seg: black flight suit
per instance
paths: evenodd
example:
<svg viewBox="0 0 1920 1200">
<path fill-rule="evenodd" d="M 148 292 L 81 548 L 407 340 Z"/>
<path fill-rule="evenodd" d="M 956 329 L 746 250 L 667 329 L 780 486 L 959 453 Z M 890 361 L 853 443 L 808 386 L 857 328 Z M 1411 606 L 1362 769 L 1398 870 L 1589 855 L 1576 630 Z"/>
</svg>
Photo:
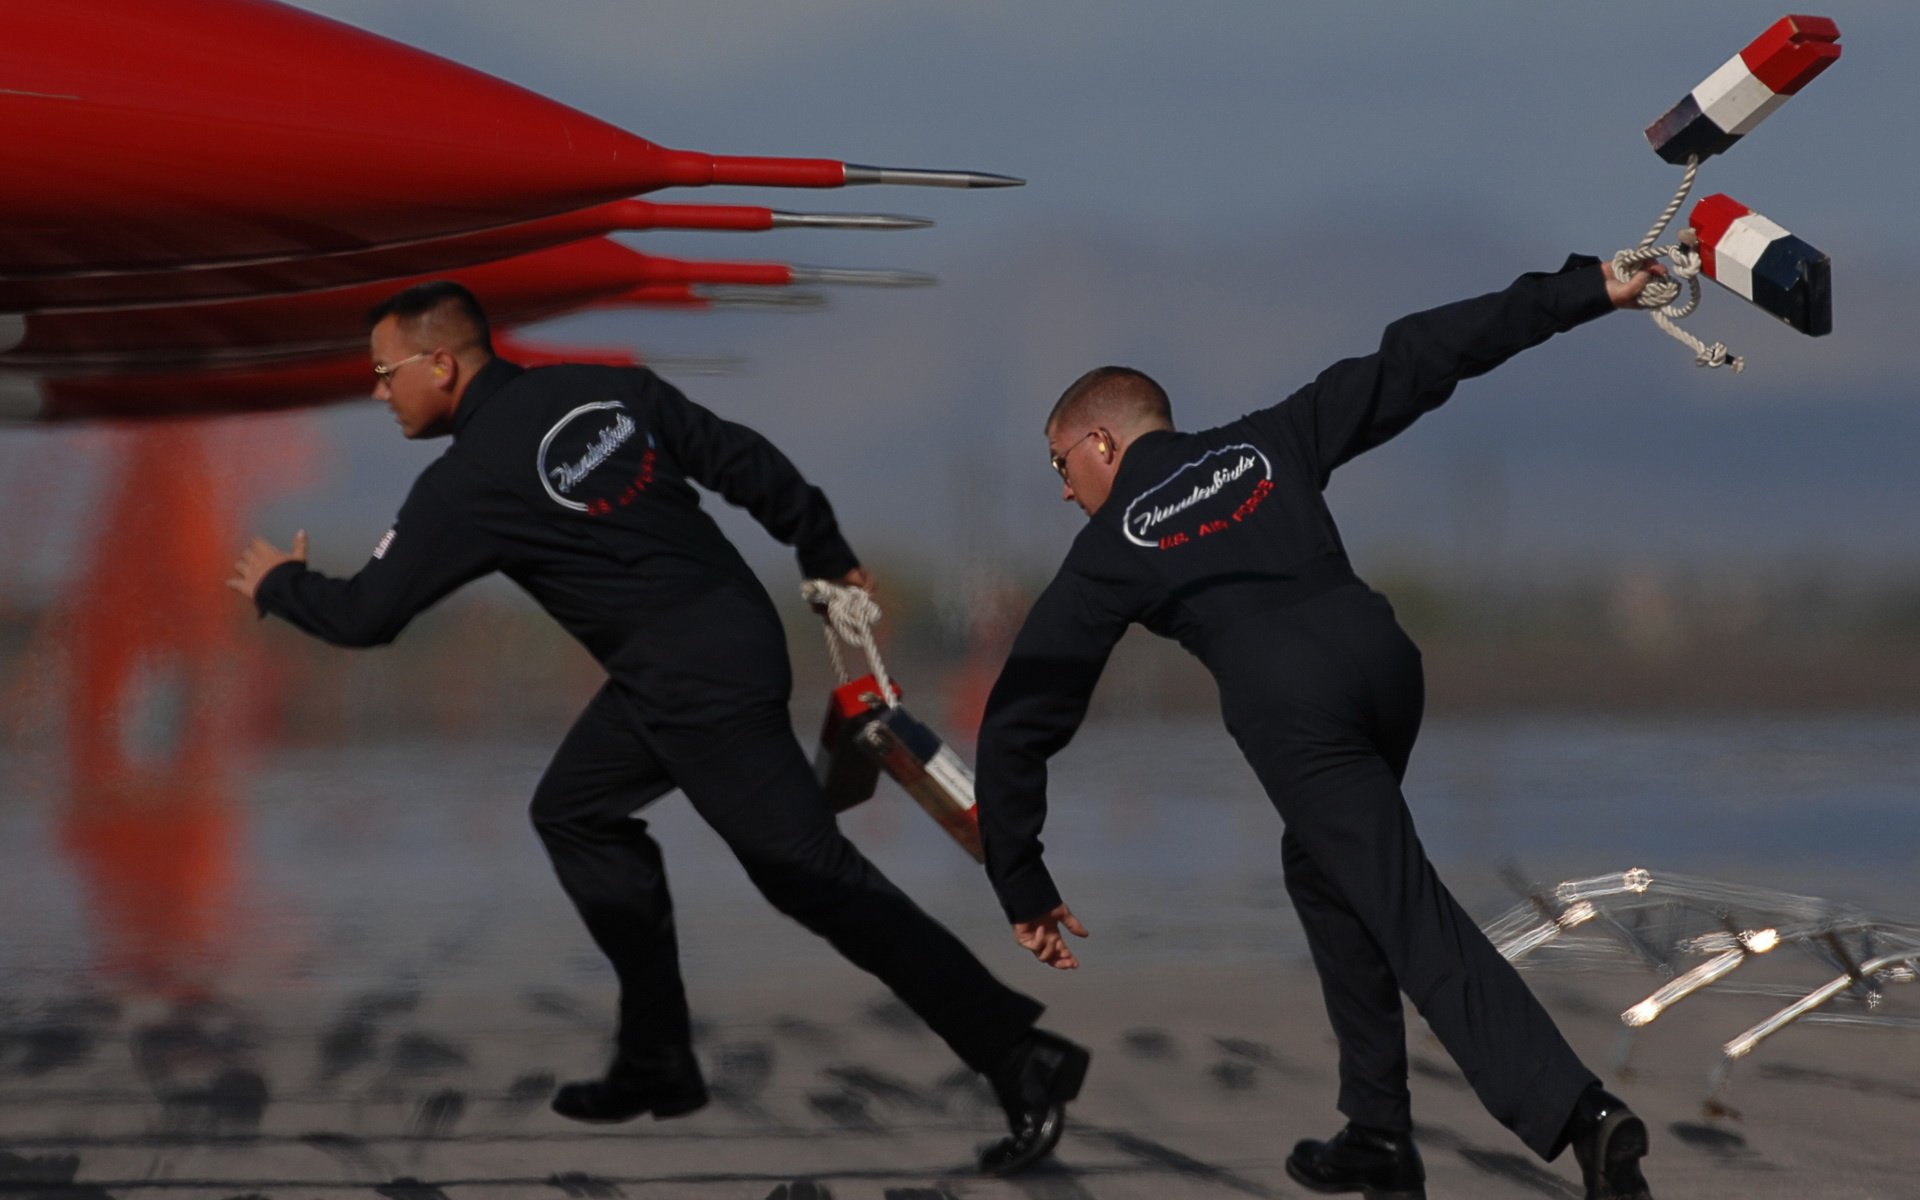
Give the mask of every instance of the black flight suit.
<svg viewBox="0 0 1920 1200">
<path fill-rule="evenodd" d="M 1076 538 L 1060 570 L 1031 610 L 990 698 L 978 749 L 978 800 L 988 873 L 1010 921 L 1035 919 L 1061 901 L 1041 857 L 1048 759 L 1073 737 L 1112 647 L 1131 622 L 1180 642 L 1216 676 L 1225 723 L 1285 822 L 1281 851 L 1287 885 L 1307 935 L 1341 1051 L 1339 1110 L 1359 1124 L 1406 1132 L 1411 1128 L 1401 991 L 1406 993 L 1454 1058 L 1491 1113 L 1548 1158 L 1579 1095 L 1593 1080 L 1518 976 L 1441 884 L 1421 847 L 1400 789 L 1423 710 L 1420 653 L 1398 626 L 1388 603 L 1354 575 L 1322 493 L 1334 468 L 1394 436 L 1449 397 L 1458 381 L 1486 372 L 1516 353 L 1611 309 L 1596 261 L 1575 257 L 1558 273 L 1524 275 L 1506 290 L 1413 315 L 1387 326 L 1378 353 L 1339 362 L 1280 404 L 1203 433 L 1149 432 L 1128 445 L 1110 497 Z"/>
<path fill-rule="evenodd" d="M 790 669 L 782 626 L 762 585 L 703 509 L 690 483 L 699 483 L 747 510 L 780 541 L 796 546 L 805 575 L 837 578 L 858 565 L 823 494 L 759 433 L 715 417 L 648 370 L 577 365 L 528 370 L 495 358 L 472 378 L 455 411 L 452 446 L 419 476 L 391 531 L 359 574 L 340 581 L 291 563 L 272 570 L 257 589 L 258 606 L 335 645 L 369 646 L 389 643 L 414 616 L 466 581 L 499 570 L 520 585 L 590 651 L 611 676 L 565 739 L 535 792 L 531 816 L 562 883 L 621 983 L 619 1054 L 635 1067 L 688 1061 L 689 1020 L 661 854 L 634 811 L 676 786 L 729 845 L 769 901 L 883 981 L 977 1071 L 993 1067 L 1030 1028 L 1041 1006 L 999 983 L 954 936 L 913 904 L 840 833 L 789 722 Z"/>
</svg>

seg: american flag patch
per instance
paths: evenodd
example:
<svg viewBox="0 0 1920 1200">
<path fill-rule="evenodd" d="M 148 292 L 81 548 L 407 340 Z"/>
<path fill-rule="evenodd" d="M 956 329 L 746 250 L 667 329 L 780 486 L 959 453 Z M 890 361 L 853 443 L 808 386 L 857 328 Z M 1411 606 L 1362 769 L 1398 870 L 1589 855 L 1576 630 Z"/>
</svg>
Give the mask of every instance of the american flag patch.
<svg viewBox="0 0 1920 1200">
<path fill-rule="evenodd" d="M 382 559 L 394 540 L 396 535 L 397 529 L 389 529 L 378 542 L 372 552 L 372 557 L 377 560 Z"/>
</svg>

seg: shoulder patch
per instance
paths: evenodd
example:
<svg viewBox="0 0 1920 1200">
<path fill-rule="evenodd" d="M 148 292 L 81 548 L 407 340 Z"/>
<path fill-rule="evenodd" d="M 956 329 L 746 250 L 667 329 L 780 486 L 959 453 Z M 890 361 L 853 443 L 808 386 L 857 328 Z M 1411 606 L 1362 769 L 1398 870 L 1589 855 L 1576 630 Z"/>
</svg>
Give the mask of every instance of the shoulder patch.
<svg viewBox="0 0 1920 1200">
<path fill-rule="evenodd" d="M 397 528 L 390 528 L 378 541 L 372 552 L 372 558 L 376 560 L 383 559 L 386 553 L 394 541 L 397 533 Z"/>
</svg>

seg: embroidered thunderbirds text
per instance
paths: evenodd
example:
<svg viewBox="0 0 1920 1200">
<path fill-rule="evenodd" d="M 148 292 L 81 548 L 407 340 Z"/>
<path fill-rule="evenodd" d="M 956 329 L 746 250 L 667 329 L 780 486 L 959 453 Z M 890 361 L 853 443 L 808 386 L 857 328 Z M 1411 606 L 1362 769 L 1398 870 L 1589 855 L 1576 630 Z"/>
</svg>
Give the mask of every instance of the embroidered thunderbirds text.
<svg viewBox="0 0 1920 1200">
<path fill-rule="evenodd" d="M 620 413 L 613 424 L 600 432 L 582 457 L 576 462 L 551 468 L 549 473 L 557 490 L 564 495 L 595 469 L 607 461 L 619 447 L 632 437 L 636 427 L 631 418 L 624 413 Z"/>
</svg>

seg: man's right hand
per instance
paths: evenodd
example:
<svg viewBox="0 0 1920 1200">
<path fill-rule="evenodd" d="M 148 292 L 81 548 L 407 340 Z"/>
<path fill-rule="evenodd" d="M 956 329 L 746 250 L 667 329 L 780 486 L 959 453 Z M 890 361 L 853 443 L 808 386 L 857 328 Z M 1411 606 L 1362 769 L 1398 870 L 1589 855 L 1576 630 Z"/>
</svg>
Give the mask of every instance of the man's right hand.
<svg viewBox="0 0 1920 1200">
<path fill-rule="evenodd" d="M 258 587 L 264 576 L 278 566 L 290 561 L 304 563 L 307 558 L 308 541 L 306 531 L 300 530 L 295 535 L 291 552 L 282 551 L 264 538 L 256 536 L 233 566 L 234 576 L 227 581 L 228 586 L 251 600 L 255 600 Z"/>
<path fill-rule="evenodd" d="M 1063 902 L 1035 920 L 1013 923 L 1012 928 L 1016 940 L 1042 963 L 1063 970 L 1077 969 L 1078 962 L 1060 931 L 1062 925 L 1077 937 L 1086 938 L 1090 933 Z"/>
<path fill-rule="evenodd" d="M 1638 307 L 1640 295 L 1654 279 L 1667 277 L 1668 272 L 1664 264 L 1653 262 L 1642 264 L 1627 280 L 1622 281 L 1617 278 L 1610 263 L 1602 262 L 1599 267 L 1605 274 L 1608 297 L 1616 309 L 1630 309 Z"/>
</svg>

